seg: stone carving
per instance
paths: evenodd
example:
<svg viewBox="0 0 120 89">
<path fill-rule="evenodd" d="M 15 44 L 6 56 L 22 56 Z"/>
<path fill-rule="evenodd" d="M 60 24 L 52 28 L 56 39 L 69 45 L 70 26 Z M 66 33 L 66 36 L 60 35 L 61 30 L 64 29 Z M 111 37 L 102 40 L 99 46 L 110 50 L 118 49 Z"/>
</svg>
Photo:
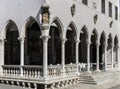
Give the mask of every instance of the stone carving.
<svg viewBox="0 0 120 89">
<path fill-rule="evenodd" d="M 94 24 L 96 24 L 98 17 L 97 13 L 96 16 L 95 14 L 93 18 Z"/>
<path fill-rule="evenodd" d="M 42 14 L 42 23 L 45 24 L 49 23 L 49 12 L 46 12 Z"/>
<path fill-rule="evenodd" d="M 46 3 L 44 3 L 42 7 L 42 23 L 44 24 L 48 24 L 49 22 L 49 5 Z"/>
<path fill-rule="evenodd" d="M 71 7 L 71 15 L 74 16 L 75 15 L 76 7 L 74 3 Z"/>
</svg>

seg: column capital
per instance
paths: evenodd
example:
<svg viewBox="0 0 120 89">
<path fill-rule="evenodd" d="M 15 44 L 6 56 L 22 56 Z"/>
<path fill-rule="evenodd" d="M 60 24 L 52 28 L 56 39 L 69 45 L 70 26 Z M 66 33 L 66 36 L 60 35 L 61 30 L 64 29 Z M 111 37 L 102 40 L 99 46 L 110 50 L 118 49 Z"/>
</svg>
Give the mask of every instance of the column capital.
<svg viewBox="0 0 120 89">
<path fill-rule="evenodd" d="M 8 40 L 5 39 L 0 39 L 0 43 L 3 44 L 5 44 L 3 43 Z"/>
<path fill-rule="evenodd" d="M 99 46 L 100 44 L 101 43 L 96 43 L 96 46 Z"/>
<path fill-rule="evenodd" d="M 87 45 L 92 43 L 88 41 L 86 43 Z"/>
<path fill-rule="evenodd" d="M 41 37 L 44 42 L 48 42 L 48 39 L 51 37 L 46 35 L 44 36 L 40 36 L 40 39 Z"/>
<path fill-rule="evenodd" d="M 18 40 L 22 43 L 24 43 L 25 39 L 26 38 L 18 37 Z"/>
<path fill-rule="evenodd" d="M 80 43 L 80 40 L 75 40 L 76 43 Z"/>
<path fill-rule="evenodd" d="M 65 38 L 61 38 L 61 40 L 62 44 L 66 44 L 64 43 L 68 40 Z"/>
</svg>

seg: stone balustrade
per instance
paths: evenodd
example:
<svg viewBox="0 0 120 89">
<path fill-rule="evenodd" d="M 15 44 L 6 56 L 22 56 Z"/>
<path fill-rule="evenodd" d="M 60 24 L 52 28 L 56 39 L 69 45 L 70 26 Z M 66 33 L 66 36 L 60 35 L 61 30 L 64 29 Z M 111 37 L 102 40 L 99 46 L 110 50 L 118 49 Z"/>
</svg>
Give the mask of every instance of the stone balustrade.
<svg viewBox="0 0 120 89">
<path fill-rule="evenodd" d="M 49 66 L 48 67 L 48 76 L 49 78 L 53 78 L 62 76 L 63 72 L 62 69 L 62 65 L 53 65 L 55 66 L 51 65 Z"/>
<path fill-rule="evenodd" d="M 73 75 L 77 70 L 77 66 L 78 65 L 74 64 L 70 63 L 72 64 L 67 64 L 65 67 L 65 71 L 66 75 Z"/>
<path fill-rule="evenodd" d="M 43 67 L 41 66 L 36 66 L 28 65 L 24 65 L 26 66 L 22 66 L 23 70 L 23 77 L 35 78 L 39 78 L 43 77 Z"/>
<path fill-rule="evenodd" d="M 4 76 L 19 77 L 17 76 L 25 78 L 31 78 L 32 79 L 33 78 L 38 79 L 43 78 L 43 66 L 28 65 L 21 66 L 19 65 L 4 65 L 2 66 L 3 68 L 3 74 Z M 63 66 L 61 65 L 49 65 L 48 68 L 48 78 L 53 78 L 60 77 L 64 75 L 63 72 Z M 65 74 L 68 75 L 72 75 L 70 74 L 74 75 L 77 71 L 77 65 L 75 64 L 71 64 L 73 63 L 65 65 Z M 21 72 L 21 68 L 22 70 L 24 72 Z"/>
<path fill-rule="evenodd" d="M 3 72 L 4 76 L 19 76 L 20 74 L 20 66 L 18 65 L 5 65 L 1 66 L 3 67 Z"/>
<path fill-rule="evenodd" d="M 79 72 L 83 72 L 87 71 L 87 63 L 79 63 Z"/>
</svg>

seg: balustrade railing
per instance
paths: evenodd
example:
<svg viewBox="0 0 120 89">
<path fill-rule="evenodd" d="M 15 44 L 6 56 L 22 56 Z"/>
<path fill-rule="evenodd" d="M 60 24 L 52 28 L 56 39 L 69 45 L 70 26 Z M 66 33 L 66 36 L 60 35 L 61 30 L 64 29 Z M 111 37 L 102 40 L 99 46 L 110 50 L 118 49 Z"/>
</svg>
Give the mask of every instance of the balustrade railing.
<svg viewBox="0 0 120 89">
<path fill-rule="evenodd" d="M 9 76 L 14 77 L 30 78 L 33 78 L 38 79 L 43 78 L 43 66 L 27 65 L 22 66 L 18 65 L 4 65 L 2 66 L 3 70 L 3 75 L 6 76 L 11 77 Z M 48 78 L 54 78 L 63 76 L 63 66 L 61 65 L 49 65 L 48 68 Z M 76 71 L 77 73 L 77 65 L 75 64 L 69 64 L 65 65 L 65 74 L 68 75 L 72 75 L 70 74 L 74 75 L 75 73 Z"/>
<path fill-rule="evenodd" d="M 62 76 L 63 72 L 62 70 L 62 66 L 60 65 L 52 65 L 48 66 L 48 76 L 49 78 L 53 78 Z"/>
<path fill-rule="evenodd" d="M 67 64 L 65 67 L 65 71 L 66 75 L 76 74 L 74 73 L 77 72 L 77 65 L 75 64 Z"/>
<path fill-rule="evenodd" d="M 83 72 L 87 71 L 87 63 L 79 63 L 79 72 Z"/>
<path fill-rule="evenodd" d="M 20 74 L 20 66 L 18 65 L 3 65 L 2 68 L 3 68 L 3 72 L 4 76 L 19 76 Z"/>
<path fill-rule="evenodd" d="M 23 77 L 35 78 L 39 78 L 43 77 L 43 67 L 41 66 L 36 66 L 28 65 L 24 65 L 26 66 L 22 66 L 23 70 Z"/>
</svg>

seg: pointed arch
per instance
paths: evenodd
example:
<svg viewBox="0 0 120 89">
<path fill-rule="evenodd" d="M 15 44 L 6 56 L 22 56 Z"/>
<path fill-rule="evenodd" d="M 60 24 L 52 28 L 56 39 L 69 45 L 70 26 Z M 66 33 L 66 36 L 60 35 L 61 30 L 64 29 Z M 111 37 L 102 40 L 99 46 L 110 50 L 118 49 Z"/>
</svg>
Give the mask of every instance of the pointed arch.
<svg viewBox="0 0 120 89">
<path fill-rule="evenodd" d="M 18 35 L 20 35 L 17 24 L 12 20 L 10 18 L 5 24 L 2 30 L 1 29 L 1 33 L 0 37 L 1 35 L 1 39 L 6 39 L 6 33 L 9 27 L 10 28 L 18 31 Z"/>
<path fill-rule="evenodd" d="M 24 61 L 25 65 L 40 65 L 44 64 L 42 63 L 43 59 L 42 61 L 43 57 L 43 48 L 42 39 L 40 39 L 41 33 L 40 25 L 39 24 L 34 17 L 30 16 L 26 21 L 24 25 L 23 26 L 21 33 L 21 38 L 25 38 L 24 43 Z"/>
<path fill-rule="evenodd" d="M 53 26 L 57 27 L 60 33 L 60 37 L 63 38 L 63 33 L 64 29 L 63 25 L 61 21 L 58 17 L 55 17 L 52 21 L 51 26 Z M 49 32 L 50 34 L 50 31 Z"/>
<path fill-rule="evenodd" d="M 18 28 L 16 24 L 13 20 L 11 20 L 11 19 L 7 21 L 5 26 L 1 33 L 2 37 L 2 39 L 6 40 L 4 42 L 4 64 L 7 65 L 20 65 L 20 41 L 18 40 L 19 36 L 19 32 Z"/>
<path fill-rule="evenodd" d="M 106 42 L 106 35 L 104 31 L 101 33 L 100 39 L 100 43 L 105 42 Z"/>
<path fill-rule="evenodd" d="M 113 43 L 113 38 L 111 33 L 109 33 L 108 38 L 108 42 L 107 40 L 108 45 L 111 45 L 112 47 Z"/>
<path fill-rule="evenodd" d="M 105 52 L 106 48 L 105 50 L 106 42 L 106 35 L 104 31 L 103 31 L 100 36 L 100 40 L 99 51 L 99 66 L 100 70 L 103 70 L 105 65 L 104 66 L 105 62 L 105 54 L 106 56 Z"/>
<path fill-rule="evenodd" d="M 29 25 L 29 28 L 31 26 L 35 23 L 39 26 L 40 30 L 41 33 L 41 28 L 38 22 L 34 17 L 30 16 L 31 17 L 28 17 L 24 24 L 23 24 L 20 36 L 21 38 L 25 38 L 26 34 L 26 29 Z"/>
<path fill-rule="evenodd" d="M 80 34 L 79 38 L 80 37 L 79 39 L 81 39 L 81 33 L 84 33 L 85 39 L 85 41 L 88 41 L 89 39 L 89 33 L 87 27 L 84 25 L 81 30 Z"/>
<path fill-rule="evenodd" d="M 73 32 L 74 38 L 75 39 L 77 39 L 77 35 L 78 31 L 76 26 L 74 22 L 70 22 L 67 28 L 66 34 L 67 36 L 67 32 L 68 30 Z"/>
<path fill-rule="evenodd" d="M 115 35 L 114 42 L 114 46 L 118 46 L 119 40 L 118 42 L 118 37 L 119 36 Z"/>
<path fill-rule="evenodd" d="M 50 40 L 49 38 L 48 43 L 48 64 L 52 64 L 53 65 L 57 64 L 61 64 L 61 56 L 62 56 L 61 52 L 62 54 L 61 49 L 61 41 L 63 37 L 63 26 L 59 18 L 57 17 L 55 18 L 54 18 L 52 23 L 51 24 L 49 31 Z"/>
<path fill-rule="evenodd" d="M 96 65 L 93 65 L 92 68 L 93 71 L 96 70 L 97 67 L 97 45 L 96 45 L 98 42 L 98 33 L 96 29 L 93 29 L 91 36 L 91 40 L 90 49 L 90 63 L 92 64 L 96 64 Z"/>
<path fill-rule="evenodd" d="M 66 31 L 66 36 L 67 40 L 65 44 L 65 60 L 66 58 L 65 63 L 69 64 L 70 63 L 75 63 L 76 54 L 75 51 L 76 53 L 75 46 L 75 41 L 77 38 L 77 37 L 76 33 L 77 29 L 74 23 L 72 21 L 68 26 L 67 30 Z"/>
<path fill-rule="evenodd" d="M 98 41 L 98 35 L 99 37 L 97 30 L 95 28 L 92 32 L 91 36 L 91 42 L 94 41 L 92 42 L 96 41 L 94 42 Z M 95 38 L 92 39 L 93 36 Z"/>
</svg>

